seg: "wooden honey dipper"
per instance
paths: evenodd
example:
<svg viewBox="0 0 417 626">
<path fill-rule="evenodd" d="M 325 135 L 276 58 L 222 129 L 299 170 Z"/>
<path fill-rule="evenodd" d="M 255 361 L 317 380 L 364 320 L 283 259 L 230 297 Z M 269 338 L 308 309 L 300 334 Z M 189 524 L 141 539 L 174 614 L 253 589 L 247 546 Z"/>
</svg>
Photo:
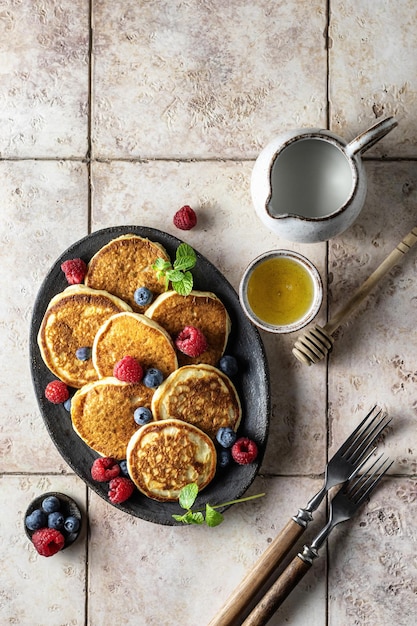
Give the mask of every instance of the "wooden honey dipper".
<svg viewBox="0 0 417 626">
<path fill-rule="evenodd" d="M 316 363 L 323 359 L 331 349 L 334 343 L 332 335 L 335 331 L 355 308 L 359 305 L 374 287 L 391 268 L 395 266 L 414 245 L 417 241 L 417 227 L 414 227 L 394 249 L 358 289 L 341 310 L 334 316 L 329 321 L 323 328 L 317 325 L 298 338 L 292 351 L 295 357 L 300 361 L 308 365 Z"/>
</svg>

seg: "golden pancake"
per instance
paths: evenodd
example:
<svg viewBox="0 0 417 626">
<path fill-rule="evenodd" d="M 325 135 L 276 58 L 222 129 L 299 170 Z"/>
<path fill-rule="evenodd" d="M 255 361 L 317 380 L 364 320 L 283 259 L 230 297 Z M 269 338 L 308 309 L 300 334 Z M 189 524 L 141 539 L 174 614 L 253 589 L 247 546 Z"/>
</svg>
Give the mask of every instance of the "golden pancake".
<svg viewBox="0 0 417 626">
<path fill-rule="evenodd" d="M 50 302 L 46 311 L 38 333 L 38 343 L 43 360 L 53 374 L 70 386 L 78 388 L 89 382 L 97 380 L 98 376 L 91 358 L 85 361 L 79 360 L 76 356 L 76 350 L 81 347 L 87 347 L 92 348 L 95 335 L 103 322 L 116 313 L 123 311 L 131 311 L 130 307 L 122 300 L 102 290 L 94 290 L 81 285 L 73 285 L 56 295 Z"/>
<path fill-rule="evenodd" d="M 148 388 L 142 383 L 132 384 L 122 382 L 112 377 L 108 377 L 84 386 L 76 392 L 71 402 L 71 418 L 74 429 L 87 445 L 100 454 L 122 460 L 126 458 L 126 450 L 130 439 L 139 427 L 134 420 L 134 411 L 137 407 L 144 406 L 150 409 L 153 390 Z"/>
<path fill-rule="evenodd" d="M 194 426 L 181 420 L 171 419 L 160 421 L 154 421 L 140 428 L 132 437 L 127 448 L 127 463 L 130 476 L 140 491 L 150 498 L 160 501 L 170 501 L 178 499 L 180 490 L 189 483 L 197 483 L 200 491 L 207 486 L 215 475 L 217 459 L 215 447 L 210 437 Z"/>
<path fill-rule="evenodd" d="M 180 366 L 185 365 L 203 363 L 217 365 L 226 348 L 231 326 L 230 318 L 221 300 L 214 294 L 210 292 L 193 291 L 187 296 L 183 296 L 174 291 L 167 291 L 158 297 L 144 313 L 166 329 L 174 341 L 185 326 L 193 326 L 199 328 L 205 336 L 208 344 L 207 350 L 198 357 L 190 357 L 178 351 L 178 361 Z"/>
<path fill-rule="evenodd" d="M 170 262 L 169 257 L 163 246 L 157 243 L 136 235 L 128 234 L 114 239 L 100 249 L 90 260 L 85 278 L 85 284 L 92 288 L 105 290 L 117 296 L 127 302 L 135 312 L 144 312 L 145 308 L 137 305 L 134 299 L 134 293 L 137 288 L 147 287 L 156 297 L 165 290 L 165 282 L 163 278 L 158 279 L 156 271 L 152 267 L 158 257 Z"/>
<path fill-rule="evenodd" d="M 156 420 L 176 418 L 183 420 L 198 427 L 214 439 L 219 428 L 228 427 L 237 430 L 241 420 L 241 404 L 236 390 L 230 379 L 218 369 L 210 365 L 202 364 L 198 365 L 184 366 L 173 372 L 157 389 L 152 399 L 152 412 Z"/>
<path fill-rule="evenodd" d="M 152 367 L 160 370 L 165 378 L 178 367 L 176 352 L 170 337 L 166 331 L 155 322 L 142 314 L 127 312 L 113 315 L 101 326 L 96 335 L 93 346 L 93 361 L 97 374 L 101 378 L 113 375 L 113 369 L 115 364 L 124 357 L 128 355 L 137 359 L 144 370 Z"/>
</svg>

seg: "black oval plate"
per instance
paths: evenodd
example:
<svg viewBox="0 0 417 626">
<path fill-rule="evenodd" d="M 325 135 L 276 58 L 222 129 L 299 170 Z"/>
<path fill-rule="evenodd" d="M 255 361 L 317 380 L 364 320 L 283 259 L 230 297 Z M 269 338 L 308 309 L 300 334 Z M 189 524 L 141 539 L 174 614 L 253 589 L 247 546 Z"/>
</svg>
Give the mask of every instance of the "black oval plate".
<svg viewBox="0 0 417 626">
<path fill-rule="evenodd" d="M 193 271 L 194 289 L 213 292 L 222 300 L 231 318 L 232 328 L 226 351 L 237 358 L 239 365 L 239 373 L 234 380 L 242 405 L 243 415 L 238 434 L 247 436 L 255 441 L 259 448 L 259 455 L 254 463 L 246 465 L 231 464 L 226 470 L 219 470 L 210 485 L 198 497 L 194 507 L 203 509 L 206 503 L 213 505 L 225 503 L 242 496 L 254 480 L 263 459 L 268 434 L 270 410 L 270 391 L 268 366 L 260 334 L 243 313 L 237 294 L 231 285 L 212 263 L 196 251 L 197 263 Z M 37 342 L 37 335 L 46 309 L 53 296 L 65 289 L 68 285 L 60 266 L 63 260 L 81 257 L 86 263 L 104 245 L 118 236 L 132 233 L 162 244 L 173 261 L 180 240 L 164 232 L 152 228 L 136 226 L 122 226 L 99 230 L 73 244 L 55 262 L 46 277 L 37 295 L 33 312 L 30 337 L 31 371 L 36 395 L 42 415 L 51 438 L 62 456 L 78 476 L 84 480 L 90 488 L 107 501 L 107 484 L 93 482 L 90 471 L 93 462 L 98 455 L 83 442 L 73 430 L 70 415 L 62 405 L 53 405 L 45 399 L 44 392 L 47 383 L 55 378 L 42 361 Z M 176 525 L 172 515 L 184 513 L 176 502 L 161 503 L 148 498 L 137 491 L 131 498 L 117 507 L 130 514 L 151 522 L 167 525 Z"/>
</svg>

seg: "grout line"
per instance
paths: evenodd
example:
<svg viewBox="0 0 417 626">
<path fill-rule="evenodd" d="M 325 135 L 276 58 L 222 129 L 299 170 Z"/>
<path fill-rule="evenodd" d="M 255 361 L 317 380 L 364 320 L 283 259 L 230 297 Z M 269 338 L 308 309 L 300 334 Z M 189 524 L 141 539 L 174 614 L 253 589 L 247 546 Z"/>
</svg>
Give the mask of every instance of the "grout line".
<svg viewBox="0 0 417 626">
<path fill-rule="evenodd" d="M 88 156 L 52 157 L 26 156 L 24 157 L 0 157 L 0 162 L 27 162 L 31 161 L 36 162 L 72 162 L 85 163 L 88 165 L 92 163 L 102 163 L 104 164 L 113 162 L 120 163 L 142 163 L 159 162 L 168 163 L 172 162 L 179 163 L 231 163 L 254 162 L 257 157 L 232 157 L 228 158 L 220 157 L 187 157 L 181 158 L 173 156 L 159 157 L 101 157 L 91 158 Z M 373 156 L 375 157 L 362 155 L 362 161 L 388 163 L 417 162 L 417 157 L 409 156 L 405 157 Z"/>
<path fill-rule="evenodd" d="M 93 188 L 93 174 L 92 170 L 93 166 L 93 149 L 92 134 L 93 112 L 93 0 L 90 0 L 89 5 L 89 31 L 88 54 L 88 118 L 87 122 L 88 142 L 88 159 L 87 163 L 88 173 L 88 192 L 87 223 L 88 233 L 91 234 L 92 220 Z"/>
<path fill-rule="evenodd" d="M 329 44 L 330 40 L 330 17 L 331 15 L 330 0 L 327 0 L 326 5 L 326 68 L 327 72 L 326 81 L 326 119 L 327 129 L 331 130 L 330 129 L 331 120 L 330 105 L 330 48 Z"/>
<path fill-rule="evenodd" d="M 89 514 L 89 507 L 90 497 L 89 488 L 87 484 L 85 485 L 86 493 L 86 522 L 87 526 L 86 529 L 85 552 L 85 574 L 84 597 L 84 604 L 85 626 L 88 626 L 89 618 L 89 587 L 90 583 L 89 554 L 90 537 Z"/>
<path fill-rule="evenodd" d="M 329 44 L 330 38 L 331 0 L 326 0 L 326 67 L 327 71 L 326 82 L 326 101 L 327 105 L 326 112 L 326 117 L 327 127 L 330 131 L 331 122 L 330 101 L 330 48 Z M 326 433 L 325 458 L 326 464 L 329 460 L 330 425 L 329 418 L 329 354 L 327 354 L 326 359 L 325 390 L 325 415 Z M 326 542 L 325 561 L 325 625 L 329 626 L 329 561 L 328 542 Z M 329 300 L 328 296 L 329 290 L 329 251 L 330 247 L 329 242 L 327 240 L 325 254 L 326 282 L 326 323 L 329 319 Z M 327 512 L 329 509 L 329 497 L 327 492 L 326 497 L 326 504 Z"/>
</svg>

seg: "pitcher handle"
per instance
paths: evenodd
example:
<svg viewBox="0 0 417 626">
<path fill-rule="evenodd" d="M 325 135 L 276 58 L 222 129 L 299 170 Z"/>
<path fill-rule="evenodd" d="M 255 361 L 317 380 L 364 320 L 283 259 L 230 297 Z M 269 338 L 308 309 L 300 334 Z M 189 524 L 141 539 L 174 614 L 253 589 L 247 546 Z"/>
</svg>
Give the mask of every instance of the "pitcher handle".
<svg viewBox="0 0 417 626">
<path fill-rule="evenodd" d="M 391 115 L 377 123 L 370 128 L 359 135 L 346 146 L 346 153 L 351 157 L 358 153 L 361 154 L 370 148 L 399 124 Z"/>
</svg>

